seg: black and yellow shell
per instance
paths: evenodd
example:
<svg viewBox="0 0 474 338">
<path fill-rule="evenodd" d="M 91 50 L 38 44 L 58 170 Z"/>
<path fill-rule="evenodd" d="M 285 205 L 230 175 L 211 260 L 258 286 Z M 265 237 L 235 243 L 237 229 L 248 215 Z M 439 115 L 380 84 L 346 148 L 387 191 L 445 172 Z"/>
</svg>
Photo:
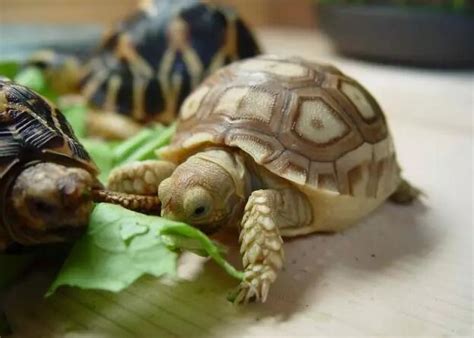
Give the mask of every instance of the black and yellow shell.
<svg viewBox="0 0 474 338">
<path fill-rule="evenodd" d="M 51 162 L 83 168 L 94 174 L 98 171 L 86 151 L 76 138 L 72 129 L 60 111 L 45 99 L 26 87 L 14 83 L 4 78 L 0 78 L 0 237 L 4 221 L 2 215 L 6 214 L 3 209 L 6 205 L 6 199 L 14 179 L 26 167 L 39 162 Z"/>
<path fill-rule="evenodd" d="M 114 31 L 108 34 L 101 46 L 83 67 L 81 84 L 82 92 L 94 106 L 102 110 L 117 112 L 129 116 L 139 122 L 157 121 L 168 122 L 173 120 L 184 98 L 208 75 L 224 65 L 233 61 L 253 56 L 259 53 L 259 48 L 252 34 L 235 12 L 231 9 L 191 0 L 146 1 L 138 12 L 119 24 Z"/>
</svg>

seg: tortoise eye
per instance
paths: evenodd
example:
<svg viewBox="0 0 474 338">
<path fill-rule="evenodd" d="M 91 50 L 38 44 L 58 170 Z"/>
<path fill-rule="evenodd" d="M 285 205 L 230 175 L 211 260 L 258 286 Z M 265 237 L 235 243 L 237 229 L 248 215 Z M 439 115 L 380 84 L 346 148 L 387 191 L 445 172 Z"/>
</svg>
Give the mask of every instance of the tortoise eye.
<svg viewBox="0 0 474 338">
<path fill-rule="evenodd" d="M 183 201 L 183 205 L 186 216 L 191 218 L 197 220 L 202 218 L 208 215 L 211 211 L 213 206 L 213 202 L 212 197 L 208 191 L 201 187 L 195 187 L 187 191 Z"/>
<path fill-rule="evenodd" d="M 196 208 L 194 212 L 194 216 L 201 216 L 206 213 L 206 208 L 203 206 L 199 206 L 201 207 Z"/>
</svg>

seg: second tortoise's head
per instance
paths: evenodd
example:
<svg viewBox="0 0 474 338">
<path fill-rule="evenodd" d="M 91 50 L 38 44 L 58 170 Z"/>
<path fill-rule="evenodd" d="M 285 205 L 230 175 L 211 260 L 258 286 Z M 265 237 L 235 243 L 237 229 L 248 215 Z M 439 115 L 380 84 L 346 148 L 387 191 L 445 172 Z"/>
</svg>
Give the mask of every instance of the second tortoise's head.
<svg viewBox="0 0 474 338">
<path fill-rule="evenodd" d="M 81 79 L 81 68 L 79 59 L 71 55 L 55 52 L 51 50 L 39 50 L 31 55 L 27 61 L 27 66 L 32 66 L 40 69 L 44 74 L 50 86 L 59 94 L 69 94 L 77 92 Z"/>
<path fill-rule="evenodd" d="M 71 168 L 52 163 L 40 163 L 24 170 L 14 182 L 10 197 L 12 208 L 10 212 L 13 216 L 10 230 L 15 240 L 24 245 L 31 245 L 39 243 L 58 242 L 65 241 L 76 237 L 84 231 L 93 207 L 91 191 L 96 179 L 88 172 L 79 168 Z"/>
<path fill-rule="evenodd" d="M 187 223 L 199 229 L 208 234 L 212 234 L 228 224 L 233 224 L 242 213 L 245 200 L 245 169 L 242 163 L 235 160 L 234 155 L 222 150 L 212 150 L 192 156 L 177 168 L 170 177 L 163 181 L 159 187 L 159 197 L 162 203 L 162 216 L 166 218 Z"/>
</svg>

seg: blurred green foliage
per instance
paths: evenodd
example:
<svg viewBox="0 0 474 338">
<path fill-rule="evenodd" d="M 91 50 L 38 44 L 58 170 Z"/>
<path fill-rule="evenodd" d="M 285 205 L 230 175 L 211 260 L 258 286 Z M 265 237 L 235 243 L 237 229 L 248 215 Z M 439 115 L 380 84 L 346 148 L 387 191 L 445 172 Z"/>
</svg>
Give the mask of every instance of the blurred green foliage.
<svg viewBox="0 0 474 338">
<path fill-rule="evenodd" d="M 11 61 L 4 61 L 0 63 L 0 76 L 3 76 L 12 79 L 15 77 L 18 72 L 21 66 L 17 63 L 19 62 Z"/>
</svg>

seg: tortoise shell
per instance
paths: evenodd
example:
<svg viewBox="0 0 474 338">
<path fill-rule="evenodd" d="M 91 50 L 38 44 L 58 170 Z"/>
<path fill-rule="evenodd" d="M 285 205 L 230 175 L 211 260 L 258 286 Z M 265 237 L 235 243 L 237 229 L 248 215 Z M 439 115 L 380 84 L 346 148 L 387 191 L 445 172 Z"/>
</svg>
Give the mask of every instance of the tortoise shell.
<svg viewBox="0 0 474 338">
<path fill-rule="evenodd" d="M 171 144 L 160 153 L 162 157 L 179 163 L 191 154 L 207 146 L 228 146 L 238 148 L 271 172 L 298 185 L 325 190 L 339 194 L 368 197 L 393 191 L 400 179 L 393 143 L 382 110 L 373 97 L 357 82 L 331 66 L 309 62 L 299 58 L 281 58 L 273 56 L 262 56 L 235 63 L 220 70 L 210 77 L 189 96 L 183 104 L 179 117 L 177 131 Z"/>
<path fill-rule="evenodd" d="M 1 216 L 6 214 L 3 209 L 7 205 L 6 199 L 14 179 L 25 167 L 41 162 L 52 162 L 83 168 L 96 175 L 97 170 L 86 151 L 76 138 L 72 129 L 60 111 L 45 99 L 28 88 L 9 81 L 0 77 L 0 237 L 4 221 Z"/>
<path fill-rule="evenodd" d="M 229 9 L 197 1 L 181 0 L 172 0 L 160 1 L 146 1 L 142 9 L 118 25 L 104 40 L 100 48 L 84 67 L 81 85 L 83 93 L 93 105 L 101 109 L 121 113 L 141 122 L 154 121 L 170 122 L 175 118 L 180 105 L 186 96 L 209 74 L 226 64 L 236 60 L 253 56 L 259 53 L 259 48 L 252 34 L 235 12 Z"/>
</svg>

